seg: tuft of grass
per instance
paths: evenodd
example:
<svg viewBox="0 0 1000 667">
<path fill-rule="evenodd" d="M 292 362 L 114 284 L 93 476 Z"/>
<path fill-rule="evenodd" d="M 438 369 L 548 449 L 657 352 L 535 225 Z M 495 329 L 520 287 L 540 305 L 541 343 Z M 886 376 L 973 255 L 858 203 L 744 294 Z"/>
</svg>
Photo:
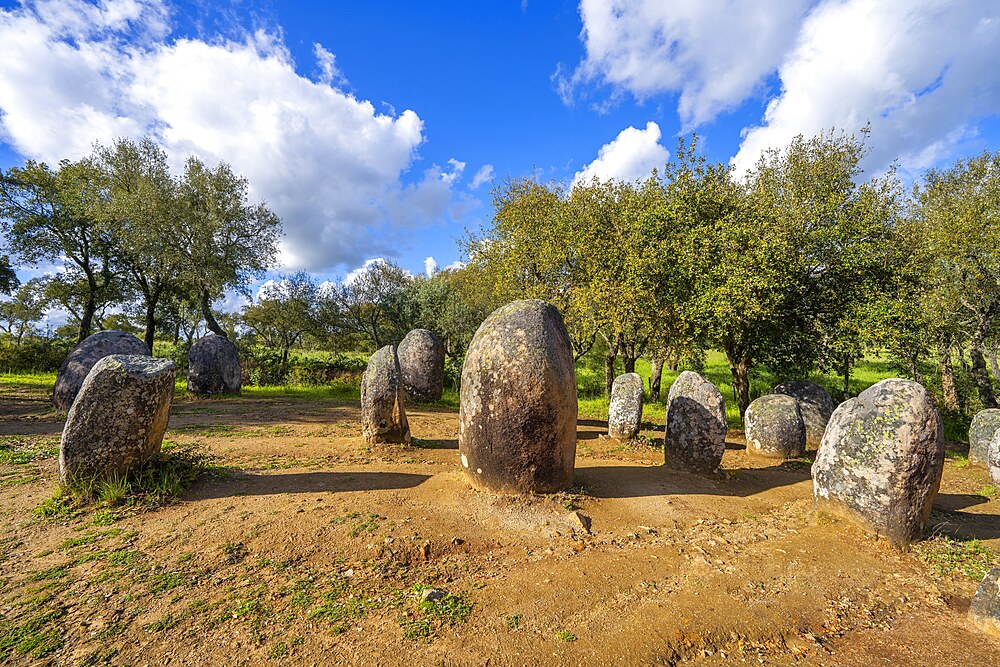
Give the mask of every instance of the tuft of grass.
<svg viewBox="0 0 1000 667">
<path fill-rule="evenodd" d="M 980 581 L 992 567 L 1000 567 L 1000 558 L 987 547 L 975 539 L 967 540 L 944 536 L 937 536 L 918 543 L 913 546 L 914 553 L 941 575 L 954 575 L 961 576 Z"/>
<path fill-rule="evenodd" d="M 158 632 L 169 630 L 176 626 L 179 622 L 179 619 L 168 612 L 165 616 L 147 625 L 146 627 L 149 631 Z"/>
<path fill-rule="evenodd" d="M 442 597 L 435 599 L 424 599 L 419 602 L 414 613 L 405 615 L 399 619 L 404 638 L 409 640 L 430 639 L 435 635 L 437 629 L 446 626 L 451 626 L 467 621 L 474 604 L 463 596 L 446 593 Z M 410 593 L 420 596 L 424 590 L 432 587 L 426 585 L 417 585 L 410 589 Z"/>
<path fill-rule="evenodd" d="M 26 656 L 36 659 L 41 659 L 61 647 L 63 643 L 62 637 L 56 623 L 66 613 L 60 609 L 43 611 L 31 617 L 18 626 L 0 615 L 0 656 L 10 656 L 12 652 L 17 655 Z"/>
<path fill-rule="evenodd" d="M 520 629 L 520 627 L 522 616 L 519 614 L 514 614 L 506 617 L 505 624 L 506 622 L 506 627 L 510 630 L 515 631 Z"/>
<path fill-rule="evenodd" d="M 991 497 L 997 495 L 998 491 L 997 487 L 991 484 L 987 484 L 980 488 L 978 494 L 985 497 Z"/>
<path fill-rule="evenodd" d="M 568 631 L 563 629 L 556 632 L 555 634 L 556 638 L 562 641 L 567 642 L 573 642 L 577 640 L 576 635 Z"/>
</svg>

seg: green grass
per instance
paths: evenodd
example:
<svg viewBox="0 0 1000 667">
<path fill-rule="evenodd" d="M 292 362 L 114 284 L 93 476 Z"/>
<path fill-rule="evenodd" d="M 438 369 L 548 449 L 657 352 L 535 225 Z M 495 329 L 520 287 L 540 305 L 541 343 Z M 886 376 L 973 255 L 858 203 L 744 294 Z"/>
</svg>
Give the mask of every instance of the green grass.
<svg viewBox="0 0 1000 667">
<path fill-rule="evenodd" d="M 968 540 L 943 536 L 937 536 L 915 544 L 912 549 L 918 557 L 932 567 L 938 574 L 964 576 L 976 581 L 982 580 L 990 569 L 1000 566 L 1000 557 L 976 539 Z"/>
</svg>

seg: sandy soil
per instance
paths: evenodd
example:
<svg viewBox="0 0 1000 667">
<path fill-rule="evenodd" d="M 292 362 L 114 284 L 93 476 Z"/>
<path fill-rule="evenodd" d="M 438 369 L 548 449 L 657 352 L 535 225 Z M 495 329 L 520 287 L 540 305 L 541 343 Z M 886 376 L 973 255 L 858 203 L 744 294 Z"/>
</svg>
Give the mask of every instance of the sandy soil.
<svg viewBox="0 0 1000 667">
<path fill-rule="evenodd" d="M 415 446 L 368 449 L 360 438 L 359 411 L 352 404 L 288 399 L 181 400 L 175 403 L 167 439 L 173 446 L 196 446 L 213 464 L 178 501 L 159 508 L 91 509 L 77 517 L 40 519 L 31 511 L 53 495 L 57 476 L 56 447 L 62 424 L 40 395 L 0 395 L 0 443 L 32 460 L 1 464 L 0 636 L 19 645 L 0 649 L 10 664 L 245 665 L 271 664 L 448 665 L 1000 665 L 1000 642 L 971 628 L 965 616 L 978 580 L 960 573 L 971 537 L 1000 552 L 1000 499 L 979 494 L 988 481 L 984 471 L 948 463 L 932 519 L 934 538 L 903 554 L 844 522 L 817 515 L 812 508 L 808 461 L 761 462 L 747 458 L 739 432 L 732 432 L 720 475 L 707 477 L 666 470 L 659 448 L 643 442 L 624 445 L 600 437 L 607 424 L 584 418 L 579 423 L 576 487 L 569 493 L 532 497 L 496 497 L 471 490 L 457 463 L 457 412 L 417 406 L 409 411 Z M 441 601 L 421 604 L 421 590 L 429 585 L 450 595 Z M 649 424 L 645 435 L 655 442 L 657 425 Z"/>
</svg>

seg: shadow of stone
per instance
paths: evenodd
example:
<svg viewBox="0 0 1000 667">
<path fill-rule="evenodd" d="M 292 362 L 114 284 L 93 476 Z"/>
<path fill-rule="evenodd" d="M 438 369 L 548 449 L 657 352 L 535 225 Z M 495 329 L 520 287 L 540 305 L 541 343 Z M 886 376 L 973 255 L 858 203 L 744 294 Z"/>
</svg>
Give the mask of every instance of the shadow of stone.
<svg viewBox="0 0 1000 667">
<path fill-rule="evenodd" d="M 712 495 L 736 497 L 747 497 L 778 487 L 795 485 L 811 479 L 808 471 L 790 469 L 781 465 L 765 468 L 744 468 L 708 475 L 687 472 L 670 468 L 666 466 L 598 466 L 575 469 L 575 483 L 586 485 L 589 495 L 599 498 L 628 498 L 670 495 Z"/>
<path fill-rule="evenodd" d="M 233 479 L 214 480 L 196 483 L 185 496 L 185 500 L 200 500 L 225 497 L 278 495 L 283 494 L 391 490 L 414 488 L 428 479 L 430 475 L 406 473 L 380 472 L 323 472 L 283 473 L 279 472 L 271 474 L 246 474 Z"/>
</svg>

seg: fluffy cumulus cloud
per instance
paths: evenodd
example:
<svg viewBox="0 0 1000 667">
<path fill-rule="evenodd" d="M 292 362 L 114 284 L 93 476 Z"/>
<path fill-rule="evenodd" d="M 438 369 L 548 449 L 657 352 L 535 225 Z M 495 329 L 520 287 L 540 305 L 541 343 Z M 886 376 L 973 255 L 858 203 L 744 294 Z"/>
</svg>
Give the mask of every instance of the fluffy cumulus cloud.
<svg viewBox="0 0 1000 667">
<path fill-rule="evenodd" d="M 386 223 L 397 223 L 393 213 L 415 211 L 402 223 L 422 223 L 464 208 L 451 200 L 451 186 L 465 165 L 454 160 L 445 171 L 433 165 L 412 186 L 402 184 L 423 139 L 423 121 L 412 111 L 378 113 L 370 102 L 357 99 L 335 87 L 345 80 L 331 52 L 315 44 L 317 81 L 301 76 L 279 36 L 261 31 L 237 40 L 170 39 L 169 9 L 159 0 L 38 0 L 0 13 L 0 138 L 25 156 L 53 162 L 88 154 L 94 141 L 106 143 L 117 137 L 151 135 L 162 144 L 177 164 L 192 153 L 211 163 L 225 159 L 249 179 L 255 197 L 265 199 L 286 223 L 281 258 L 287 268 L 329 269 L 337 265 L 355 265 L 380 242 L 377 230 Z"/>
<path fill-rule="evenodd" d="M 582 0 L 580 7 L 586 56 L 571 78 L 558 77 L 557 86 L 564 100 L 572 95 L 572 85 L 599 79 L 640 98 L 667 92 L 680 91 L 679 112 L 685 124 L 691 126 L 710 120 L 721 111 L 741 103 L 778 64 L 794 43 L 796 27 L 807 6 L 806 0 L 780 0 L 765 7 L 761 3 L 736 0 L 705 0 L 694 2 L 679 0 Z"/>
<path fill-rule="evenodd" d="M 580 7 L 586 56 L 571 75 L 557 69 L 556 90 L 565 98 L 579 95 L 586 84 L 609 84 L 613 97 L 628 93 L 641 100 L 660 94 L 678 94 L 678 115 L 689 130 L 754 98 L 768 100 L 761 122 L 744 130 L 743 144 L 733 163 L 741 172 L 751 166 L 764 149 L 783 146 L 798 133 L 809 135 L 835 127 L 854 132 L 871 122 L 871 168 L 882 169 L 897 157 L 904 168 L 921 169 L 948 156 L 956 142 L 975 135 L 977 121 L 1000 112 L 1000 70 L 995 64 L 1000 35 L 1000 4 L 984 2 L 837 0 L 783 0 L 766 4 L 723 0 L 695 2 L 652 0 L 582 0 Z"/>
<path fill-rule="evenodd" d="M 603 180 L 614 179 L 626 181 L 639 181 L 648 177 L 654 168 L 662 168 L 669 158 L 669 152 L 660 142 L 662 135 L 659 126 L 654 122 L 648 122 L 645 129 L 630 127 L 626 128 L 613 140 L 600 148 L 596 159 L 575 175 L 573 182 L 575 184 L 589 181 L 595 178 Z"/>
<path fill-rule="evenodd" d="M 424 261 L 425 273 L 428 278 L 433 277 L 439 270 L 438 263 L 433 256 L 427 256 Z"/>
<path fill-rule="evenodd" d="M 475 174 L 470 185 L 470 189 L 474 190 L 486 183 L 490 182 L 494 176 L 494 168 L 492 164 L 485 164 Z"/>
</svg>

